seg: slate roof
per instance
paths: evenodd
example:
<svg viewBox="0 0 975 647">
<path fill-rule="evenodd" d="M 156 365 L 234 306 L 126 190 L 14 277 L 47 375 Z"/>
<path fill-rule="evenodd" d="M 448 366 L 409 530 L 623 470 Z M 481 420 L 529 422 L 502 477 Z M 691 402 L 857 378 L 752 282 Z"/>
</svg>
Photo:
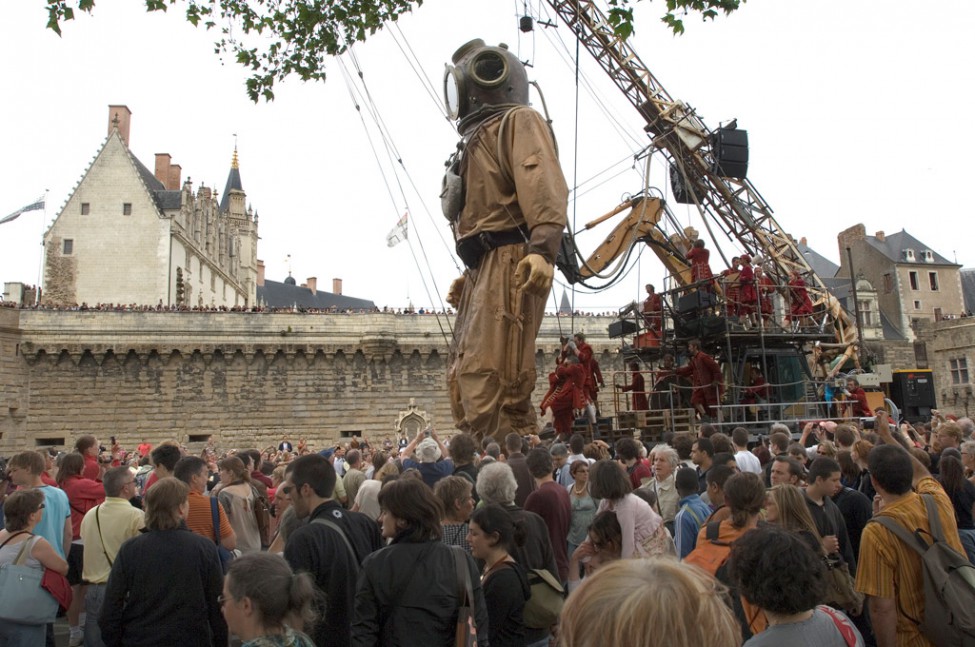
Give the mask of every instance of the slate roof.
<svg viewBox="0 0 975 647">
<path fill-rule="evenodd" d="M 232 166 L 221 198 L 220 207 L 220 211 L 225 212 L 229 210 L 230 200 L 230 194 L 231 190 L 238 190 L 243 191 L 241 178 L 239 168 Z"/>
<path fill-rule="evenodd" d="M 336 308 L 340 310 L 350 309 L 375 309 L 374 301 L 345 296 L 319 290 L 314 295 L 309 288 L 270 280 L 265 280 L 264 286 L 257 286 L 257 297 L 258 303 L 268 307 L 281 308 L 289 308 L 294 307 L 310 309 L 323 309 Z"/>
<path fill-rule="evenodd" d="M 167 190 L 162 182 L 156 178 L 153 172 L 151 171 L 130 151 L 130 155 L 139 173 L 141 178 L 153 196 L 157 205 L 162 211 L 171 210 L 178 210 L 181 206 L 182 191 L 178 190 Z"/>
<path fill-rule="evenodd" d="M 961 269 L 960 273 L 964 307 L 966 312 L 975 312 L 975 268 Z"/>
<path fill-rule="evenodd" d="M 958 267 L 960 266 L 944 257 L 902 229 L 899 233 L 885 235 L 885 240 L 881 241 L 874 236 L 866 236 L 866 240 L 871 246 L 893 262 L 899 264 L 938 265 L 946 265 Z M 905 259 L 903 251 L 909 249 L 915 251 L 915 261 L 909 261 Z M 923 255 L 926 250 L 933 251 L 933 262 L 926 262 Z"/>
<path fill-rule="evenodd" d="M 834 263 L 824 256 L 813 250 L 807 245 L 800 242 L 796 244 L 798 249 L 806 261 L 819 277 L 824 280 L 834 277 L 841 267 Z"/>
</svg>

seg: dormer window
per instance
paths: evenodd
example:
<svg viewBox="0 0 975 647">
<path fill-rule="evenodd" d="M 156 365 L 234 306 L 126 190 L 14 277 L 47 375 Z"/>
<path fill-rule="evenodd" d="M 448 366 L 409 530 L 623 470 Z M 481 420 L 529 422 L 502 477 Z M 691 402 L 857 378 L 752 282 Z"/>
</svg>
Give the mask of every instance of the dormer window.
<svg viewBox="0 0 975 647">
<path fill-rule="evenodd" d="M 913 249 L 903 249 L 904 260 L 909 262 L 913 262 L 916 260 L 915 253 Z"/>
<path fill-rule="evenodd" d="M 923 253 L 924 262 L 929 263 L 934 263 L 934 255 L 933 251 L 929 250 L 925 250 Z"/>
</svg>

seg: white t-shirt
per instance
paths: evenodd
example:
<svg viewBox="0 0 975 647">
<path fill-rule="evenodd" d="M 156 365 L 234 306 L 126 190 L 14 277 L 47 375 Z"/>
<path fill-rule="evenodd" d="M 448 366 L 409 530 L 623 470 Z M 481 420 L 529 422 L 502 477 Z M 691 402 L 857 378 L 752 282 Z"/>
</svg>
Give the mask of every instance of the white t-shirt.
<svg viewBox="0 0 975 647">
<path fill-rule="evenodd" d="M 739 450 L 734 456 L 739 469 L 742 472 L 750 472 L 761 475 L 762 473 L 761 463 L 757 457 L 749 451 L 745 450 Z"/>
</svg>

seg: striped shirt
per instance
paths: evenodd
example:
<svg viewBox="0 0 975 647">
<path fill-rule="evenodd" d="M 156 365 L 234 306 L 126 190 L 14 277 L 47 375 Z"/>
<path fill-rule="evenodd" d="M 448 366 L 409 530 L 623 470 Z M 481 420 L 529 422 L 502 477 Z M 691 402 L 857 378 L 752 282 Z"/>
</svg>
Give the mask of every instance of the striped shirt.
<svg viewBox="0 0 975 647">
<path fill-rule="evenodd" d="M 868 523 L 862 534 L 855 589 L 868 595 L 880 598 L 896 598 L 897 616 L 897 647 L 937 647 L 921 634 L 917 624 L 923 619 L 925 602 L 921 558 L 915 550 L 907 546 L 886 528 L 876 523 Z M 958 533 L 952 503 L 938 482 L 929 476 L 919 480 L 914 492 L 897 502 L 884 507 L 880 514 L 893 519 L 912 532 L 916 529 L 930 530 L 924 500 L 918 495 L 929 494 L 934 496 L 947 544 L 964 555 Z"/>
<path fill-rule="evenodd" d="M 210 502 L 211 498 L 200 494 L 194 491 L 190 491 L 188 499 L 189 503 L 189 511 L 185 519 L 188 529 L 197 534 L 215 541 L 215 537 L 211 506 Z M 233 531 L 223 506 L 217 504 L 220 520 L 220 535 L 222 540 L 229 536 Z"/>
</svg>

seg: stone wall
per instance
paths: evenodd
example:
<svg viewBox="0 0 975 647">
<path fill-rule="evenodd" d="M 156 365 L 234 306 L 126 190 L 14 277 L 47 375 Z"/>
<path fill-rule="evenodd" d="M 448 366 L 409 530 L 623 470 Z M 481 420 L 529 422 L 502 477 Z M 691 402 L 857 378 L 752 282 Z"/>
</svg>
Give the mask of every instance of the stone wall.
<svg viewBox="0 0 975 647">
<path fill-rule="evenodd" d="M 445 317 L 378 314 L 340 315 L 22 311 L 0 308 L 0 454 L 45 444 L 68 445 L 81 433 L 92 433 L 105 442 L 113 434 L 129 449 L 143 439 L 153 442 L 175 438 L 185 442 L 204 442 L 209 435 L 223 448 L 275 444 L 284 436 L 294 441 L 303 436 L 317 447 L 351 434 L 376 438 L 391 435 L 399 412 L 415 399 L 417 407 L 430 413 L 439 429 L 453 428 L 445 388 L 447 345 L 444 333 L 453 322 Z M 571 320 L 546 317 L 538 343 L 536 400 L 540 400 L 557 352 L 559 333 L 571 330 Z M 607 339 L 608 318 L 576 318 L 574 330 L 586 332 L 610 382 L 612 370 L 624 368 L 616 351 L 619 341 Z"/>
<path fill-rule="evenodd" d="M 924 340 L 930 367 L 933 371 L 935 392 L 938 408 L 944 412 L 962 416 L 975 416 L 975 395 L 972 390 L 975 385 L 975 317 L 950 320 L 943 320 L 932 325 L 923 327 L 919 332 L 919 337 Z M 964 367 L 964 372 L 957 369 Z"/>
</svg>

